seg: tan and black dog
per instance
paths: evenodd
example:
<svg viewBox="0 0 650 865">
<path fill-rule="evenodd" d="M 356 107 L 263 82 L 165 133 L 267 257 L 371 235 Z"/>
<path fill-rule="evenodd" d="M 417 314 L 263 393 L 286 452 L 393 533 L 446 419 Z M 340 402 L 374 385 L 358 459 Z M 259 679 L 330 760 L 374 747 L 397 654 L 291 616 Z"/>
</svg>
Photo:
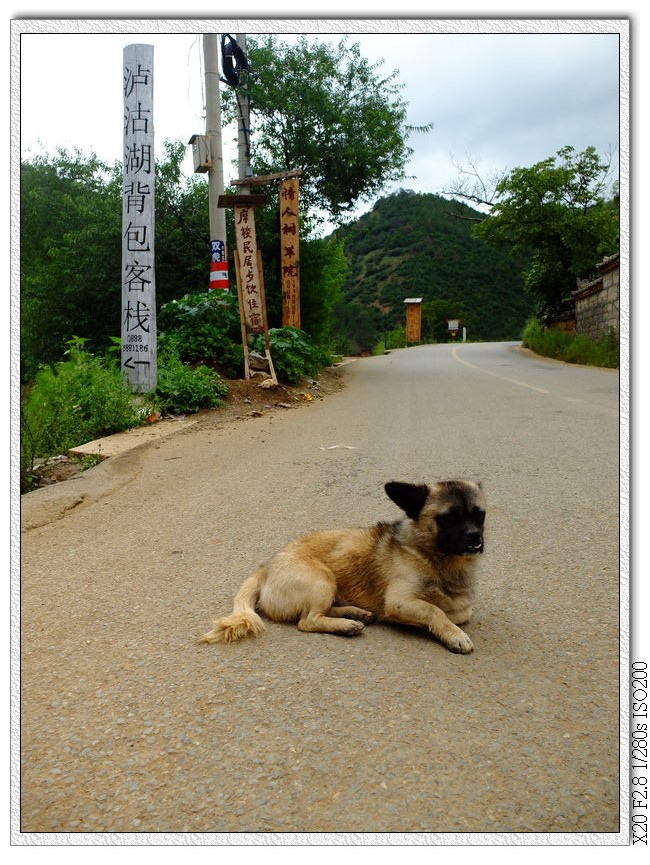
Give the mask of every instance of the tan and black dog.
<svg viewBox="0 0 650 865">
<path fill-rule="evenodd" d="M 450 651 L 469 654 L 474 648 L 469 636 L 457 626 L 470 620 L 477 555 L 483 552 L 483 530 L 486 504 L 479 484 L 464 480 L 447 480 L 430 485 L 390 482 L 385 485 L 386 494 L 406 513 L 401 519 L 366 528 L 320 531 L 295 540 L 246 578 L 236 596 L 232 613 L 213 622 L 214 628 L 200 638 L 203 643 L 227 643 L 261 632 L 265 627 L 257 611 L 274 622 L 296 622 L 299 630 L 353 636 L 362 632 L 366 623 L 377 620 L 425 628 Z"/>
</svg>

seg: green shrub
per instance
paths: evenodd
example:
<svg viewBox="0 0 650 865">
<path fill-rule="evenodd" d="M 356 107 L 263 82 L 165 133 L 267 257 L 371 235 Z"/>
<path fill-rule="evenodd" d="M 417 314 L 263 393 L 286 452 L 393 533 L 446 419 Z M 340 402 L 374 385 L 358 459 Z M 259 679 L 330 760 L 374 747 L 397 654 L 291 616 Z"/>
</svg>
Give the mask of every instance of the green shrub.
<svg viewBox="0 0 650 865">
<path fill-rule="evenodd" d="M 386 333 L 384 343 L 386 350 L 401 348 L 405 347 L 407 343 L 406 338 L 406 331 L 405 327 L 398 327 Z"/>
<path fill-rule="evenodd" d="M 216 371 L 202 365 L 194 367 L 182 362 L 174 346 L 167 346 L 158 356 L 158 382 L 154 397 L 157 407 L 163 412 L 178 414 L 197 411 L 201 408 L 213 408 L 220 405 L 228 391 L 227 385 Z"/>
<path fill-rule="evenodd" d="M 204 366 L 193 367 L 182 362 L 173 346 L 169 344 L 158 352 L 158 384 L 155 392 L 144 396 L 135 396 L 121 372 L 119 364 L 119 340 L 115 338 L 105 357 L 96 356 L 83 348 L 86 340 L 76 337 L 67 343 L 67 359 L 39 370 L 31 387 L 27 390 L 21 405 L 21 486 L 23 490 L 30 489 L 29 478 L 36 460 L 50 457 L 92 440 L 138 426 L 156 408 L 163 412 L 176 414 L 219 406 L 227 392 L 227 386 L 218 373 Z"/>
<path fill-rule="evenodd" d="M 277 378 L 292 385 L 305 376 L 315 376 L 322 367 L 331 365 L 332 360 L 330 354 L 316 345 L 304 331 L 291 326 L 285 326 L 281 328 L 270 329 L 269 336 L 272 359 Z M 261 354 L 265 352 L 264 338 L 260 335 L 256 337 L 252 348 Z"/>
<path fill-rule="evenodd" d="M 613 368 L 617 368 L 619 364 L 619 338 L 615 330 L 611 329 L 607 336 L 596 342 L 583 335 L 573 335 L 562 331 L 556 328 L 544 328 L 536 318 L 531 318 L 527 324 L 522 335 L 522 344 L 538 354 L 571 363 Z"/>
<path fill-rule="evenodd" d="M 36 458 L 44 458 L 67 451 L 71 448 L 100 437 L 137 426 L 148 412 L 147 408 L 136 403 L 116 364 L 107 359 L 96 356 L 84 349 L 84 340 L 76 337 L 67 343 L 66 360 L 40 369 L 21 407 L 21 472 L 30 468 Z"/>
<path fill-rule="evenodd" d="M 168 346 L 177 352 L 181 361 L 195 362 L 200 361 L 216 366 L 224 376 L 236 378 L 243 373 L 243 350 L 241 344 L 241 331 L 237 297 L 217 291 L 207 291 L 199 294 L 189 294 L 177 300 L 172 300 L 161 307 L 157 318 L 159 351 L 163 351 Z"/>
</svg>

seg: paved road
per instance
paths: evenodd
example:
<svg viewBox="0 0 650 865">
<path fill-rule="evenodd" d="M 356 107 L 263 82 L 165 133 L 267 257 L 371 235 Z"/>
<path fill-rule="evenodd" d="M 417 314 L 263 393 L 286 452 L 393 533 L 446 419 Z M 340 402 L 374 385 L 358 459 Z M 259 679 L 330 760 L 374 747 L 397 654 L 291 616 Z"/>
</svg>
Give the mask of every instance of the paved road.
<svg viewBox="0 0 650 865">
<path fill-rule="evenodd" d="M 22 533 L 22 832 L 261 833 L 258 844 L 270 833 L 615 833 L 619 832 L 618 373 L 566 366 L 527 355 L 512 344 L 417 347 L 349 364 L 344 389 L 308 406 L 231 424 L 188 430 L 99 466 L 67 485 L 86 491 L 84 501 L 60 518 Z M 305 531 L 392 519 L 399 513 L 381 489 L 386 479 L 423 480 L 457 475 L 482 478 L 488 498 L 487 540 L 473 622 L 466 627 L 476 647 L 472 656 L 453 655 L 422 634 L 384 625 L 370 626 L 354 640 L 300 632 L 292 626 L 271 625 L 260 638 L 226 647 L 196 644 L 215 613 L 229 610 L 233 594 L 249 570 L 286 540 Z M 47 496 L 38 491 L 23 498 L 26 525 Z"/>
</svg>

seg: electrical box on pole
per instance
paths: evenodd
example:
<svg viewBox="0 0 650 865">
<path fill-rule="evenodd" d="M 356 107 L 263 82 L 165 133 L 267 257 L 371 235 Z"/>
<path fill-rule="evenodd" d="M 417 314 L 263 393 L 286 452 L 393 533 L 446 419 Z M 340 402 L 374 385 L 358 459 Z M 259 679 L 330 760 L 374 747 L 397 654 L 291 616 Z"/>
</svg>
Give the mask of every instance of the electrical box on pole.
<svg viewBox="0 0 650 865">
<path fill-rule="evenodd" d="M 188 143 L 192 146 L 193 162 L 194 173 L 204 173 L 208 172 L 212 164 L 210 154 L 208 135 L 193 134 Z"/>
</svg>

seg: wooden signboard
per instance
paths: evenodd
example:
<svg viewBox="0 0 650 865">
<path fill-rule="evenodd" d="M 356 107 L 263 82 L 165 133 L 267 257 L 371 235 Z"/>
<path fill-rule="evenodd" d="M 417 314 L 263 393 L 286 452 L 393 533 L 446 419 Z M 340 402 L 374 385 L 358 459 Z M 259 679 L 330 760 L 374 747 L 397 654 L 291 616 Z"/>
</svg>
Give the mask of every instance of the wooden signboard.
<svg viewBox="0 0 650 865">
<path fill-rule="evenodd" d="M 261 256 L 257 247 L 254 213 L 255 204 L 249 201 L 256 196 L 229 196 L 230 199 L 240 199 L 242 203 L 233 200 L 236 242 L 235 267 L 239 303 L 246 378 L 250 378 L 249 350 L 249 339 L 257 334 L 264 334 L 266 357 L 272 382 L 277 385 L 277 379 L 272 362 L 267 321 Z"/>
<path fill-rule="evenodd" d="M 413 343 L 421 341 L 421 310 L 422 298 L 407 298 L 404 302 L 406 305 L 406 343 Z"/>
<path fill-rule="evenodd" d="M 153 102 L 153 45 L 134 44 L 125 47 L 123 53 L 123 80 L 124 122 L 123 131 L 124 155 L 122 210 L 122 293 L 121 330 L 121 369 L 134 392 L 146 392 L 154 390 L 157 384 L 157 345 L 154 255 L 154 216 L 155 212 Z"/>
<path fill-rule="evenodd" d="M 241 306 L 247 335 L 252 334 L 265 333 L 266 319 L 262 297 L 260 268 L 258 263 L 254 213 L 253 207 L 246 205 L 235 205 L 234 210 L 234 215 L 241 297 Z"/>
<path fill-rule="evenodd" d="M 282 324 L 300 328 L 301 323 L 300 308 L 300 274 L 298 205 L 299 181 L 297 177 L 282 180 L 280 184 L 280 227 L 281 261 L 282 315 Z"/>
<path fill-rule="evenodd" d="M 249 380 L 251 376 L 249 358 L 249 337 L 253 337 L 253 332 L 248 330 L 245 318 L 244 309 L 245 304 L 242 280 L 242 269 L 238 250 L 235 250 L 235 266 L 240 315 L 245 371 L 245 377 Z M 257 270 L 260 276 L 259 293 L 263 315 L 263 329 L 265 345 L 265 354 L 268 364 L 271 382 L 277 385 L 277 379 L 272 360 L 269 333 L 266 318 L 266 310 L 261 253 L 258 249 L 256 252 Z"/>
</svg>

